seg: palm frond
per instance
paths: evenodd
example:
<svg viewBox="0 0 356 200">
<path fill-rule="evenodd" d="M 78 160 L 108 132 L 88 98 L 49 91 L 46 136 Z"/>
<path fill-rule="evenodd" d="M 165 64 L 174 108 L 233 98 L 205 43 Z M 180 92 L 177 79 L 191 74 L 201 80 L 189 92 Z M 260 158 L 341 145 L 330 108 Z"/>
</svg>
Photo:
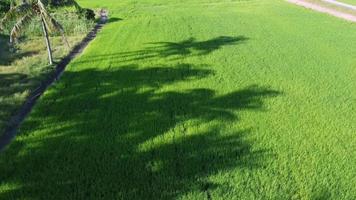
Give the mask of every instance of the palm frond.
<svg viewBox="0 0 356 200">
<path fill-rule="evenodd" d="M 10 42 L 12 43 L 17 40 L 17 39 L 20 35 L 23 30 L 24 30 L 26 26 L 28 26 L 33 18 L 33 13 L 29 13 L 21 18 L 21 19 L 17 21 L 12 30 L 10 36 Z"/>
<path fill-rule="evenodd" d="M 41 13 L 41 18 L 43 19 L 47 29 L 51 32 L 58 32 L 61 34 L 63 41 L 68 47 L 69 48 L 70 46 L 64 34 L 64 30 L 61 24 L 52 17 L 47 11 L 43 3 L 39 0 L 38 0 L 37 4 L 39 9 Z"/>
<path fill-rule="evenodd" d="M 41 14 L 41 15 L 45 21 L 46 24 L 48 28 L 51 32 L 56 32 L 63 33 L 64 31 L 64 30 L 61 24 L 57 21 L 51 16 L 48 14 L 44 14 L 45 13 Z"/>
<path fill-rule="evenodd" d="M 46 20 L 44 20 L 47 26 L 51 32 L 59 32 L 61 34 L 63 42 L 68 46 L 68 49 L 70 46 L 65 36 L 65 32 L 63 26 L 51 16 L 48 14 L 43 18 Z"/>
<path fill-rule="evenodd" d="M 51 16 L 46 9 L 43 3 L 39 0 L 38 0 L 37 5 L 38 8 L 40 13 L 41 18 L 43 19 L 45 23 L 47 28 L 48 28 L 50 32 L 59 32 L 63 31 L 63 29 L 61 25 L 52 17 Z"/>
<path fill-rule="evenodd" d="M 38 6 L 41 12 L 44 11 L 46 11 L 46 9 L 44 5 L 41 1 L 42 0 L 37 0 L 37 3 L 36 3 Z"/>
<path fill-rule="evenodd" d="M 14 7 L 9 10 L 5 15 L 0 22 L 0 28 L 2 28 L 7 24 L 18 18 L 22 17 L 32 12 L 32 8 L 30 4 L 25 3 Z"/>
</svg>

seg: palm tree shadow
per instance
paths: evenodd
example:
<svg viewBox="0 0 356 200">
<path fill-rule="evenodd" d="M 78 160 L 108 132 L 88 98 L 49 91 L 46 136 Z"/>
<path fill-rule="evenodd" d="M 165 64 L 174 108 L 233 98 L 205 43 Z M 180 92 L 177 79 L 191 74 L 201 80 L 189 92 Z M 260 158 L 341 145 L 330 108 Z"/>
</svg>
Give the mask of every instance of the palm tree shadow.
<svg viewBox="0 0 356 200">
<path fill-rule="evenodd" d="M 0 65 L 6 65 L 4 66 L 11 65 L 11 63 L 24 57 L 29 57 L 39 53 L 39 51 L 35 51 L 31 50 L 16 52 L 10 52 L 10 48 L 11 48 L 9 44 L 9 36 L 4 35 L 0 34 Z"/>
<path fill-rule="evenodd" d="M 179 55 L 180 56 L 191 55 L 195 55 L 197 56 L 209 54 L 214 51 L 218 50 L 224 46 L 235 45 L 244 41 L 248 39 L 243 36 L 232 37 L 228 36 L 221 36 L 205 41 L 198 41 L 192 37 L 186 40 L 179 42 L 162 42 L 150 43 L 157 46 L 152 47 L 152 49 L 160 49 L 159 56 L 162 57 L 167 57 Z"/>
<path fill-rule="evenodd" d="M 150 68 L 140 68 L 134 65 L 117 67 L 104 71 L 92 69 L 66 72 L 61 81 L 44 96 L 22 128 L 21 135 L 41 134 L 41 140 L 26 140 L 26 145 L 30 150 L 24 149 L 24 141 L 16 141 L 11 144 L 9 149 L 0 156 L 0 176 L 1 184 L 13 183 L 17 186 L 1 193 L 0 198 L 45 198 L 51 196 L 78 199 L 92 198 L 97 199 L 175 199 L 193 191 L 208 197 L 215 188 L 225 186 L 211 181 L 209 177 L 238 168 L 254 169 L 263 165 L 262 161 L 270 156 L 267 149 L 253 149 L 251 141 L 244 139 L 251 130 L 229 131 L 223 127 L 229 123 L 238 123 L 240 111 L 258 111 L 263 109 L 264 99 L 278 96 L 280 92 L 264 87 L 250 86 L 230 93 L 219 95 L 214 90 L 206 88 L 199 89 L 166 91 L 161 88 L 174 83 L 195 81 L 213 75 L 213 71 L 186 64 L 174 66 L 158 66 Z"/>
<path fill-rule="evenodd" d="M 115 61 L 115 62 L 124 61 L 128 62 L 144 60 L 150 60 L 160 58 L 166 58 L 171 60 L 175 60 L 179 59 L 183 57 L 193 57 L 206 55 L 218 50 L 226 46 L 238 45 L 249 39 L 244 36 L 220 36 L 218 37 L 203 41 L 199 41 L 195 38 L 191 38 L 178 42 L 161 42 L 147 43 L 147 47 L 141 50 L 124 52 L 115 53 L 109 54 L 102 54 L 89 57 L 91 58 L 82 59 L 82 61 L 77 61 L 77 63 L 85 63 L 96 62 L 109 59 Z"/>
</svg>

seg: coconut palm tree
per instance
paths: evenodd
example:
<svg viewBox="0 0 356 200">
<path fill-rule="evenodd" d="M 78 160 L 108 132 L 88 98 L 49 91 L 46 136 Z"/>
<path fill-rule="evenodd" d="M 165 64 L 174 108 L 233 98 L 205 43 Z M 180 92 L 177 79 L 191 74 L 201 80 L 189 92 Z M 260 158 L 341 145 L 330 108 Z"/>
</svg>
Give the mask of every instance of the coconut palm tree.
<svg viewBox="0 0 356 200">
<path fill-rule="evenodd" d="M 2 30 L 4 25 L 17 20 L 11 31 L 10 36 L 10 43 L 16 42 L 21 33 L 31 22 L 31 21 L 39 19 L 40 24 L 41 24 L 47 48 L 48 55 L 50 64 L 53 64 L 53 59 L 51 46 L 49 38 L 49 32 L 58 32 L 62 35 L 63 39 L 68 46 L 68 43 L 64 35 L 64 31 L 62 26 L 49 14 L 41 0 L 23 0 L 21 4 L 12 7 L 5 15 L 1 21 L 0 26 L 0 30 Z"/>
</svg>

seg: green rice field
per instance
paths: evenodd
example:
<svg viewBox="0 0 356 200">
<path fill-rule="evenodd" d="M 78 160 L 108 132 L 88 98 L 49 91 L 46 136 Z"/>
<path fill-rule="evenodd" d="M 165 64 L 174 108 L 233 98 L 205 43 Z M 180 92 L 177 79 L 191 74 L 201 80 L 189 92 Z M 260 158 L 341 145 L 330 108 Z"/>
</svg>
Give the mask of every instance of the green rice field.
<svg viewBox="0 0 356 200">
<path fill-rule="evenodd" d="M 356 200 L 356 24 L 299 7 L 281 0 L 120 0 L 80 0 L 81 5 L 95 9 L 103 7 L 109 10 L 110 20 L 83 53 L 69 65 L 61 78 L 41 98 L 21 127 L 18 136 L 0 155 L 0 199 L 193 199 L 242 199 L 251 200 L 255 199 Z"/>
</svg>

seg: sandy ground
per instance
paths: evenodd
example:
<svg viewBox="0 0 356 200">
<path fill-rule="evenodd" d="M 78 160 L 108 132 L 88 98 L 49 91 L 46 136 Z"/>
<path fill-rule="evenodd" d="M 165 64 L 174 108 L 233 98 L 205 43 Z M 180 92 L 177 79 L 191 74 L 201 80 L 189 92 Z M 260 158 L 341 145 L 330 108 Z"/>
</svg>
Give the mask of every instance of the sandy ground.
<svg viewBox="0 0 356 200">
<path fill-rule="evenodd" d="M 322 0 L 322 1 L 332 4 L 346 8 L 354 10 L 356 10 L 356 6 L 348 4 L 334 0 Z"/>
<path fill-rule="evenodd" d="M 304 0 L 288 0 L 288 2 L 314 10 L 320 12 L 329 14 L 334 16 L 340 18 L 347 20 L 347 21 L 356 22 L 356 16 L 329 8 L 324 7 L 320 5 L 314 3 L 308 2 Z M 353 6 L 349 5 L 350 6 L 352 7 Z M 348 5 L 347 3 L 346 5 Z"/>
</svg>

